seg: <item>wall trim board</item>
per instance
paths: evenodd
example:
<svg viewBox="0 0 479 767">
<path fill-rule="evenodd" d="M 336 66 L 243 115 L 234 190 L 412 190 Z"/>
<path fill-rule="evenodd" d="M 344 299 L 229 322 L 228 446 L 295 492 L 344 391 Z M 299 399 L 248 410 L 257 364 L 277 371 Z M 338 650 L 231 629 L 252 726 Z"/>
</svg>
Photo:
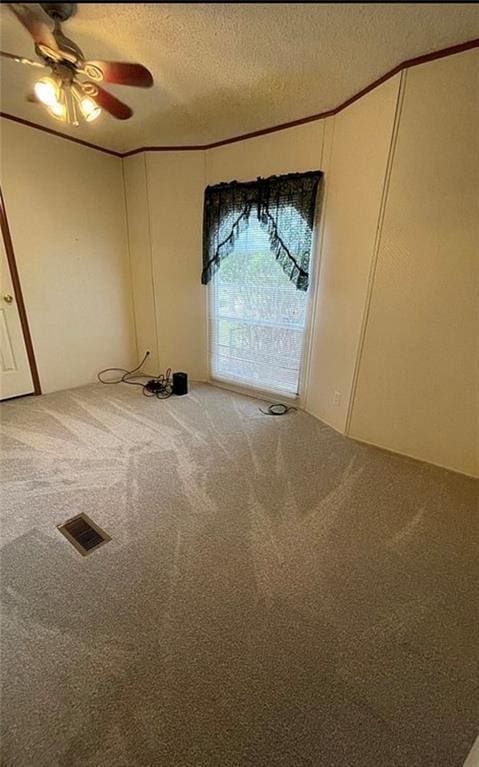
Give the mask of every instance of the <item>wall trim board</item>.
<svg viewBox="0 0 479 767">
<path fill-rule="evenodd" d="M 321 152 L 321 166 L 325 171 L 321 187 L 322 195 L 320 199 L 320 214 L 314 227 L 315 241 L 313 245 L 315 249 L 315 261 L 313 265 L 314 275 L 314 287 L 311 298 L 312 305 L 309 320 L 309 334 L 307 354 L 304 365 L 305 371 L 303 386 L 304 410 L 312 414 L 309 408 L 309 404 L 311 388 L 311 367 L 313 355 L 313 349 L 318 313 L 318 295 L 320 284 L 320 277 L 323 254 L 323 247 L 329 185 L 329 171 L 334 141 L 335 125 L 334 119 L 326 123 L 323 132 Z"/>
<path fill-rule="evenodd" d="M 153 252 L 151 232 L 151 220 L 150 197 L 150 189 L 149 182 L 148 167 L 145 154 L 143 157 L 143 167 L 145 182 L 147 213 L 148 241 L 149 245 L 150 269 L 150 275 L 152 290 L 153 306 L 153 310 L 155 322 L 155 333 L 156 351 L 158 363 L 160 365 L 160 360 L 159 325 L 158 309 L 154 275 L 153 258 Z"/>
<path fill-rule="evenodd" d="M 163 146 L 159 145 L 148 146 L 144 146 L 124 152 L 121 156 L 125 158 L 138 154 L 150 152 L 167 152 L 190 151 L 203 151 L 212 147 L 210 144 L 204 144 L 200 145 L 167 145 Z M 227 139 L 225 143 L 230 143 Z"/>
<path fill-rule="evenodd" d="M 130 226 L 128 216 L 127 195 L 126 191 L 125 172 L 124 162 L 121 162 L 121 171 L 123 190 L 123 204 L 126 229 L 126 239 L 128 258 L 128 272 L 131 289 L 131 310 L 134 334 L 136 357 L 138 361 L 140 360 L 138 344 L 137 321 L 134 290 L 133 289 L 133 273 L 130 240 Z"/>
<path fill-rule="evenodd" d="M 407 78 L 407 70 L 403 70 L 401 73 L 397 96 L 389 149 L 383 182 L 383 186 L 379 208 L 374 245 L 367 285 L 366 295 L 356 356 L 345 424 L 345 435 L 350 437 L 350 429 L 358 385 L 359 375 L 369 319 L 372 297 L 378 261 L 384 220 L 395 153 L 396 149 Z"/>
<path fill-rule="evenodd" d="M 202 151 L 211 149 L 265 135 L 290 128 L 299 126 L 335 115 L 395 75 L 407 69 L 442 58 L 464 52 L 479 47 L 479 37 L 465 42 L 427 53 L 401 62 L 383 75 L 337 106 L 328 110 L 302 118 L 255 131 L 209 143 L 196 145 L 160 146 L 144 146 L 123 152 L 119 152 L 84 140 L 67 135 L 61 132 L 4 112 L 0 112 L 0 117 L 13 121 L 26 126 L 46 132 L 59 137 L 114 156 L 122 158 L 145 152 Z"/>
<path fill-rule="evenodd" d="M 209 289 L 202 291 L 202 296 L 203 324 L 204 322 L 203 335 L 205 343 L 206 366 L 205 364 L 206 376 L 206 380 L 210 381 L 211 375 L 211 358 L 210 354 L 211 350 L 210 343 L 209 322 L 210 306 L 210 293 L 211 281 L 207 288 Z M 204 182 L 207 183 L 208 169 L 207 156 L 205 151 L 203 154 L 203 172 Z"/>
<path fill-rule="evenodd" d="M 0 227 L 4 242 L 6 254 L 12 281 L 21 325 L 34 388 L 34 394 L 39 395 L 42 393 L 38 370 L 24 301 L 13 246 L 2 189 L 0 187 Z"/>
</svg>

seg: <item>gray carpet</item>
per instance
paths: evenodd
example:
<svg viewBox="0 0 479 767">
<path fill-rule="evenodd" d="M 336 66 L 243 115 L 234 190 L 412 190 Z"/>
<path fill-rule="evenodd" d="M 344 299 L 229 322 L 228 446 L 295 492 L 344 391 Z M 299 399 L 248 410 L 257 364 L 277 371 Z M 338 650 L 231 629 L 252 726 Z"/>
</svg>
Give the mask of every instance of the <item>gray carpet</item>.
<svg viewBox="0 0 479 767">
<path fill-rule="evenodd" d="M 465 477 L 349 441 L 301 411 L 279 418 L 261 416 L 256 400 L 198 384 L 189 396 L 161 402 L 146 398 L 134 387 L 97 385 L 35 398 L 20 399 L 2 404 L 2 711 L 4 767 L 448 767 L 461 767 L 477 733 L 479 645 L 477 483 Z M 114 538 L 111 542 L 83 559 L 54 526 L 84 510 Z"/>
</svg>

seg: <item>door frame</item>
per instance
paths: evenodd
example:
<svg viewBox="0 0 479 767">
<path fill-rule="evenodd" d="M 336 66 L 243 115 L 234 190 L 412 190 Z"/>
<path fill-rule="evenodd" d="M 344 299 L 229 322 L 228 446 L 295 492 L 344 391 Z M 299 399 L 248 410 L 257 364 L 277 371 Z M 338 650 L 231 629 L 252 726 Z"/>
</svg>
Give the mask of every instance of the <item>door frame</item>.
<svg viewBox="0 0 479 767">
<path fill-rule="evenodd" d="M 9 225 L 6 210 L 2 189 L 0 188 L 0 227 L 3 238 L 7 260 L 10 272 L 21 325 L 34 388 L 34 394 L 39 395 L 42 393 L 38 371 L 34 353 L 31 335 L 19 277 Z"/>
</svg>

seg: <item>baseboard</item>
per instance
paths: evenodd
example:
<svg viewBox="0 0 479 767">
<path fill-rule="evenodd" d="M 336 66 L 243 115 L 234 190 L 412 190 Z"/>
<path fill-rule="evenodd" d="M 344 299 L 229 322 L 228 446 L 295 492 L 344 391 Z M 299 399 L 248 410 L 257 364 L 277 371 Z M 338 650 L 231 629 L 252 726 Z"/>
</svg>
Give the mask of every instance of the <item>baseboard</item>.
<svg viewBox="0 0 479 767">
<path fill-rule="evenodd" d="M 368 440 L 355 437 L 342 431 L 322 417 L 321 418 L 308 409 L 304 410 L 318 420 L 331 428 L 337 433 L 344 437 L 360 444 L 364 444 L 384 451 L 395 455 L 399 455 L 408 459 L 434 466 L 472 479 L 479 479 L 479 475 L 471 474 L 449 466 L 434 462 L 425 460 L 424 458 L 400 451 Z"/>
<path fill-rule="evenodd" d="M 479 479 L 479 475 L 470 474 L 462 470 L 438 463 L 432 461 L 428 461 L 421 457 L 398 450 L 393 449 L 374 442 L 349 435 L 345 435 L 347 438 L 360 444 L 365 444 L 369 446 L 377 448 L 392 454 L 401 456 L 412 460 L 439 468 L 473 479 Z"/>
<path fill-rule="evenodd" d="M 306 407 L 304 408 L 306 412 L 317 420 L 324 424 L 335 431 L 337 433 L 344 437 L 348 437 L 343 430 L 342 430 L 322 416 L 321 417 L 316 414 Z"/>
</svg>

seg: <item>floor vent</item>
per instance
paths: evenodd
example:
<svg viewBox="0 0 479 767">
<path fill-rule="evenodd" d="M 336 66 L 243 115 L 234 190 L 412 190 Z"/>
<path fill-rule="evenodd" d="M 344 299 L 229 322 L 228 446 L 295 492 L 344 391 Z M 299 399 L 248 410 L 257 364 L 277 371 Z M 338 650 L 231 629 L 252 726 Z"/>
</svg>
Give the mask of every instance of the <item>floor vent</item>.
<svg viewBox="0 0 479 767">
<path fill-rule="evenodd" d="M 106 533 L 97 525 L 84 513 L 74 517 L 61 525 L 57 526 L 57 528 L 77 550 L 81 555 L 86 556 L 104 544 L 111 540 L 111 537 Z"/>
</svg>

